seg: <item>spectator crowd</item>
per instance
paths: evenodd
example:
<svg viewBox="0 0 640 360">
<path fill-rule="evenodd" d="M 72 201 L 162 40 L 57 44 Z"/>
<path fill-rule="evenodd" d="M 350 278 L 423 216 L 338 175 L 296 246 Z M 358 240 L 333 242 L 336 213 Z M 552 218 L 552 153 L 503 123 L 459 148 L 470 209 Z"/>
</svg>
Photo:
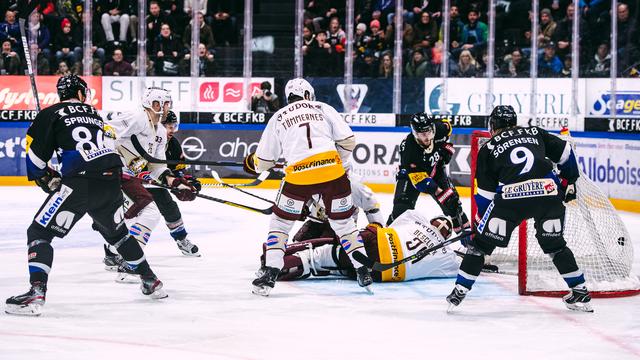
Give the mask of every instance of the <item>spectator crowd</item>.
<svg viewBox="0 0 640 360">
<path fill-rule="evenodd" d="M 640 38 L 638 1 L 620 0 L 615 10 L 609 0 L 540 0 L 538 34 L 531 34 L 532 9 L 530 0 L 497 0 L 494 75 L 500 77 L 530 77 L 530 61 L 535 55 L 538 65 L 537 72 L 540 77 L 571 77 L 571 58 L 573 18 L 576 5 L 580 16 L 579 45 L 580 77 L 609 77 L 612 55 L 617 57 L 619 76 L 637 76 L 640 65 Z M 94 75 L 137 75 L 140 64 L 136 64 L 140 20 L 145 22 L 147 63 L 143 65 L 148 75 L 173 76 L 190 74 L 192 25 L 201 28 L 197 51 L 199 76 L 215 76 L 220 68 L 215 54 L 220 48 L 238 45 L 240 34 L 237 17 L 241 16 L 243 0 L 149 0 L 144 19 L 138 19 L 138 0 L 93 0 L 92 38 L 91 54 L 93 59 L 91 71 Z M 405 0 L 403 14 L 395 14 L 395 0 L 356 0 L 353 53 L 347 54 L 344 0 L 305 0 L 302 54 L 304 58 L 304 75 L 321 77 L 341 77 L 344 73 L 344 56 L 353 56 L 354 77 L 392 78 L 394 70 L 393 61 L 395 21 L 402 21 L 403 76 L 417 78 L 440 76 L 444 57 L 443 0 Z M 27 36 L 32 58 L 40 75 L 76 73 L 83 74 L 83 8 L 86 0 L 31 0 L 38 2 L 37 10 L 27 20 Z M 484 77 L 487 71 L 488 19 L 488 0 L 451 0 L 448 51 L 449 77 Z M 0 74 L 23 74 L 26 66 L 16 11 L 18 0 L 1 0 L 0 45 Z M 617 15 L 617 54 L 611 54 L 611 11 Z M 193 6 L 197 12 L 196 19 L 191 19 Z M 537 46 L 537 52 L 533 54 L 533 41 Z"/>
<path fill-rule="evenodd" d="M 216 48 L 238 44 L 239 33 L 236 26 L 237 0 L 149 0 L 145 14 L 147 62 L 144 66 L 148 75 L 166 76 L 189 75 L 191 55 L 192 7 L 197 6 L 196 26 L 200 26 L 200 37 L 197 52 L 199 59 L 199 76 L 216 76 Z M 39 2 L 35 10 L 29 17 L 25 27 L 31 57 L 36 64 L 35 69 L 39 75 L 83 74 L 83 42 L 85 27 L 83 23 L 84 0 L 31 0 Z M 139 13 L 137 0 L 92 0 L 92 63 L 91 74 L 96 75 L 114 75 L 129 76 L 138 74 L 137 56 L 138 46 Z M 17 15 L 18 0 L 1 0 L 0 13 L 4 18 L 0 20 L 0 42 L 2 49 L 0 60 L 0 74 L 24 74 L 26 63 Z"/>
<path fill-rule="evenodd" d="M 496 0 L 496 17 L 494 75 L 500 77 L 529 77 L 531 57 L 536 55 L 538 62 L 537 72 L 539 77 L 571 77 L 571 52 L 573 37 L 573 18 L 576 4 L 569 0 L 540 0 L 538 34 L 531 34 L 532 9 L 530 0 Z M 638 1 L 620 0 L 616 9 L 612 10 L 610 0 L 579 0 L 577 4 L 580 15 L 579 38 L 579 77 L 609 77 L 612 55 L 610 50 L 611 10 L 617 13 L 617 43 L 618 76 L 637 76 L 637 70 L 640 66 L 640 30 L 638 26 Z M 383 78 L 392 77 L 395 34 L 396 8 L 394 0 L 356 0 L 354 47 L 354 77 Z M 443 0 L 405 0 L 402 18 L 403 77 L 440 77 L 443 57 Z M 345 1 L 331 0 L 312 0 L 306 2 L 303 47 L 305 74 L 311 76 L 342 76 L 344 69 L 344 59 L 346 55 L 346 35 L 342 27 L 345 17 Z M 488 61 L 488 0 L 452 0 L 450 4 L 449 47 L 449 77 L 482 77 L 486 75 Z M 538 48 L 537 54 L 531 54 L 534 40 Z"/>
</svg>

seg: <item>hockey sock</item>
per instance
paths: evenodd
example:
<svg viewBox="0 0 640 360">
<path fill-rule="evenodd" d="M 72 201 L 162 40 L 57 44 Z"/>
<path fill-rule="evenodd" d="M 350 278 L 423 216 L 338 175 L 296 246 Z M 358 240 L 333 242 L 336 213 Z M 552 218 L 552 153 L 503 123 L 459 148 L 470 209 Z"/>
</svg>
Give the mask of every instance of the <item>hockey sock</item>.
<svg viewBox="0 0 640 360">
<path fill-rule="evenodd" d="M 574 255 L 570 249 L 565 246 L 559 251 L 550 254 L 553 262 L 566 283 L 571 288 L 584 283 L 585 281 L 583 273 L 579 268 L 576 262 Z"/>
<path fill-rule="evenodd" d="M 170 234 L 174 240 L 182 240 L 186 238 L 187 237 L 187 233 L 182 220 L 181 218 L 174 222 L 167 222 L 166 224 L 169 230 L 170 230 Z"/>
<path fill-rule="evenodd" d="M 484 264 L 484 255 L 479 255 L 466 253 L 464 257 L 460 266 L 457 277 L 456 283 L 470 290 L 475 282 L 481 271 Z"/>
<path fill-rule="evenodd" d="M 265 248 L 265 265 L 271 267 L 282 269 L 284 266 L 284 256 L 286 247 L 286 243 L 288 239 L 288 235 L 280 232 L 270 231 L 267 240 L 264 244 Z"/>
<path fill-rule="evenodd" d="M 353 253 L 359 252 L 366 256 L 366 253 L 364 247 L 364 243 L 361 237 L 357 231 L 344 235 L 340 237 L 340 243 L 342 247 L 348 255 L 351 262 L 356 269 L 364 265 L 353 258 Z"/>
<path fill-rule="evenodd" d="M 150 268 L 146 259 L 143 251 L 140 245 L 133 236 L 126 236 L 119 241 L 113 245 L 119 253 L 127 263 L 131 269 L 135 271 L 139 274 L 144 274 L 148 272 Z"/>
<path fill-rule="evenodd" d="M 144 247 L 148 243 L 151 233 L 151 229 L 139 223 L 134 223 L 129 230 L 129 234 L 136 240 L 137 240 L 140 245 Z"/>
<path fill-rule="evenodd" d="M 49 241 L 51 240 L 37 239 L 29 242 L 28 247 L 28 265 L 30 276 L 30 282 L 33 283 L 39 281 L 46 284 L 48 280 L 48 275 L 51 269 L 53 258 L 53 249 Z"/>
</svg>

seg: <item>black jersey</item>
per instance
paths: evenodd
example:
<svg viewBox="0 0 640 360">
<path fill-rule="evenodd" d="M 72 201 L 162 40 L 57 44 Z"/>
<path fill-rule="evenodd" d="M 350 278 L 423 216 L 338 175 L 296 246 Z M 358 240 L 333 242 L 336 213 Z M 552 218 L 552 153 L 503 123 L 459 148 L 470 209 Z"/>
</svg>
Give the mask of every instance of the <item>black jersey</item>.
<svg viewBox="0 0 640 360">
<path fill-rule="evenodd" d="M 532 179 L 538 179 L 549 177 L 555 163 L 557 163 L 571 151 L 570 145 L 565 141 L 538 127 L 522 127 L 516 126 L 493 137 L 481 147 L 478 154 L 476 178 L 478 189 L 494 193 L 500 184 L 511 184 Z"/>
<path fill-rule="evenodd" d="M 449 150 L 445 153 L 439 150 L 444 148 L 448 141 L 452 131 L 452 127 L 448 121 L 436 120 L 435 125 L 434 146 L 430 151 L 422 147 L 416 140 L 412 132 L 402 142 L 399 149 L 400 153 L 400 170 L 409 173 L 427 171 L 430 175 L 436 166 L 447 164 L 449 159 L 442 158 L 448 156 Z"/>
<path fill-rule="evenodd" d="M 168 140 L 166 152 L 166 160 L 185 160 L 182 149 L 180 141 L 174 136 Z M 186 168 L 184 164 L 177 165 L 167 165 L 173 171 L 182 171 Z"/>
<path fill-rule="evenodd" d="M 122 164 L 111 143 L 105 141 L 103 120 L 94 107 L 78 102 L 66 101 L 48 107 L 39 112 L 27 132 L 27 173 L 29 180 L 37 179 L 44 175 L 47 163 L 55 151 L 58 161 L 61 166 L 61 173 L 63 177 L 87 174 L 100 173 L 107 169 L 120 168 Z"/>
</svg>

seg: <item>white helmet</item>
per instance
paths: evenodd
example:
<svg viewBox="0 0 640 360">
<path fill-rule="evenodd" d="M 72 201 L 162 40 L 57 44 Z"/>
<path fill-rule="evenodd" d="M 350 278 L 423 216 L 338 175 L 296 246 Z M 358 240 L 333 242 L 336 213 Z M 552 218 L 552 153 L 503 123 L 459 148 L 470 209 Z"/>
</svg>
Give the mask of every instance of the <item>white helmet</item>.
<svg viewBox="0 0 640 360">
<path fill-rule="evenodd" d="M 448 217 L 442 216 L 438 216 L 431 219 L 430 223 L 443 237 L 445 239 L 449 238 L 452 232 L 453 225 L 451 221 Z"/>
<path fill-rule="evenodd" d="M 301 97 L 306 100 L 315 101 L 315 94 L 313 88 L 309 82 L 301 78 L 296 78 L 288 81 L 285 87 L 285 95 L 287 99 L 292 95 L 295 95 Z"/>
<path fill-rule="evenodd" d="M 164 104 L 169 102 L 169 108 L 173 107 L 172 106 L 172 101 L 170 93 L 168 90 L 157 87 L 150 87 L 145 90 L 142 99 L 142 106 L 153 111 L 152 105 L 155 100 L 161 105 L 161 109 L 157 114 L 161 115 L 163 112 Z"/>
</svg>

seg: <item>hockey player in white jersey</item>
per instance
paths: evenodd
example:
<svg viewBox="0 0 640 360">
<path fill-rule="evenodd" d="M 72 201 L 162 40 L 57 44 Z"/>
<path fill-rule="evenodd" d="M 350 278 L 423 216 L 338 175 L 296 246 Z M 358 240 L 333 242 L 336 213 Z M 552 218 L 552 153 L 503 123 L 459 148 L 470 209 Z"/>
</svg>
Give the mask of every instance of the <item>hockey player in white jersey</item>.
<svg viewBox="0 0 640 360">
<path fill-rule="evenodd" d="M 255 153 L 249 154 L 245 160 L 245 170 L 252 173 L 265 171 L 273 167 L 278 159 L 284 157 L 286 163 L 285 174 L 274 206 L 265 247 L 265 261 L 253 283 L 253 293 L 267 296 L 274 286 L 277 277 L 284 265 L 284 253 L 290 230 L 296 220 L 300 220 L 305 203 L 315 195 L 320 195 L 327 211 L 328 222 L 340 239 L 340 243 L 355 268 L 358 284 L 368 290 L 373 281 L 369 269 L 353 259 L 353 253 L 358 252 L 364 255 L 364 246 L 352 217 L 355 210 L 351 195 L 350 184 L 342 162 L 348 160 L 355 146 L 355 139 L 353 133 L 337 112 L 329 105 L 315 101 L 314 89 L 305 79 L 297 78 L 289 81 L 284 89 L 288 104 L 273 115 L 263 133 Z"/>
<path fill-rule="evenodd" d="M 397 261 L 410 256 L 425 248 L 430 248 L 444 242 L 452 233 L 452 223 L 447 217 L 439 216 L 429 220 L 416 210 L 408 210 L 395 219 L 389 227 L 385 228 L 371 224 L 358 233 L 363 240 L 367 255 L 371 260 L 386 263 Z M 313 238 L 288 245 L 285 251 L 284 266 L 278 277 L 281 281 L 304 279 L 310 276 L 320 276 L 335 275 L 355 278 L 354 268 L 334 235 L 329 237 Z M 451 247 L 446 246 L 417 261 L 408 262 L 382 272 L 372 271 L 372 277 L 375 282 L 396 282 L 427 278 L 456 277 L 459 264 Z"/>
<path fill-rule="evenodd" d="M 154 87 L 145 89 L 142 100 L 142 108 L 138 111 L 118 113 L 108 117 L 108 123 L 113 129 L 115 133 L 115 146 L 124 165 L 123 172 L 122 190 L 130 201 L 125 217 L 130 223 L 129 229 L 130 233 L 143 247 L 147 243 L 154 227 L 161 218 L 160 212 L 148 190 L 144 186 L 145 180 L 154 180 L 174 188 L 173 193 L 181 201 L 191 201 L 195 199 L 196 190 L 186 179 L 174 176 L 170 169 L 164 164 L 149 163 L 136 148 L 134 142 L 139 143 L 144 150 L 153 157 L 162 160 L 166 158 L 167 135 L 165 127 L 160 123 L 166 116 L 172 105 L 171 96 L 167 90 Z M 175 242 L 182 252 L 191 252 L 194 246 L 186 239 L 183 243 Z M 113 261 L 113 255 L 105 246 L 105 263 L 108 267 Z M 120 267 L 119 271 L 127 270 Z"/>
</svg>

